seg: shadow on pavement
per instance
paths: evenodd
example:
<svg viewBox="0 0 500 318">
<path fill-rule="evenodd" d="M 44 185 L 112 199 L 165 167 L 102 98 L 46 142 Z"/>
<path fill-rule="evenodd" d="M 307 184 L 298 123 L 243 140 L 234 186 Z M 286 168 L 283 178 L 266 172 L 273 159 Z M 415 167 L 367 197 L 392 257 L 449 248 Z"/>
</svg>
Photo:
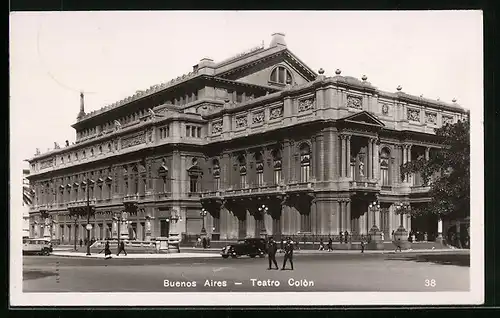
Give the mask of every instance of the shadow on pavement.
<svg viewBox="0 0 500 318">
<path fill-rule="evenodd" d="M 398 257 L 389 257 L 388 260 L 400 260 L 420 262 L 426 262 L 433 263 L 441 265 L 452 265 L 457 266 L 470 267 L 470 254 L 422 254 L 418 255 L 404 256 L 402 255 Z"/>
<path fill-rule="evenodd" d="M 23 271 L 23 280 L 32 280 L 47 277 L 52 276 L 56 276 L 57 274 L 53 272 L 37 270 L 30 270 L 26 271 L 27 270 Z"/>
</svg>

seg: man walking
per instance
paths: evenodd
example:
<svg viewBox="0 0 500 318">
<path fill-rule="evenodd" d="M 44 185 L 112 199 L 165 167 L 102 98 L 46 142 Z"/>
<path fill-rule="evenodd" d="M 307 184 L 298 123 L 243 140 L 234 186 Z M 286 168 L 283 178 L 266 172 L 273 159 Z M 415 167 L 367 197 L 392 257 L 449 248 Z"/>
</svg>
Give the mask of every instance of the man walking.
<svg viewBox="0 0 500 318">
<path fill-rule="evenodd" d="M 285 254 L 284 259 L 283 266 L 281 270 L 284 270 L 286 265 L 287 260 L 289 260 L 291 265 L 291 270 L 293 270 L 293 253 L 294 247 L 291 238 L 288 238 L 288 239 L 285 245 Z"/>
<path fill-rule="evenodd" d="M 123 239 L 120 243 L 119 248 L 117 255 L 117 256 L 122 252 L 124 252 L 125 256 L 127 256 L 127 253 L 125 249 L 125 245 Z"/>
<path fill-rule="evenodd" d="M 399 237 L 398 240 L 396 242 L 396 247 L 395 251 L 396 253 L 399 249 L 400 253 L 402 251 L 401 246 L 401 240 Z"/>
<path fill-rule="evenodd" d="M 333 251 L 333 241 L 331 237 L 329 237 L 328 244 L 328 251 Z"/>
<path fill-rule="evenodd" d="M 268 244 L 268 255 L 269 265 L 268 270 L 271 270 L 272 268 L 272 264 L 276 265 L 275 266 L 275 269 L 278 270 L 278 266 L 275 256 L 276 258 L 277 249 L 277 245 L 273 238 L 270 238 Z"/>
</svg>

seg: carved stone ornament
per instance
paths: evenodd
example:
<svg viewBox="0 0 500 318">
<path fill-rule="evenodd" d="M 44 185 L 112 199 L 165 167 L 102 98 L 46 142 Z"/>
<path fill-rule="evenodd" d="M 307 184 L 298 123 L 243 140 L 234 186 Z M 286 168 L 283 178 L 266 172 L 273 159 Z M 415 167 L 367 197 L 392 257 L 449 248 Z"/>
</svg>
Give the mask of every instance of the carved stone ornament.
<svg viewBox="0 0 500 318">
<path fill-rule="evenodd" d="M 253 113 L 252 118 L 252 123 L 255 124 L 263 123 L 264 121 L 264 111 L 258 111 L 260 112 Z"/>
<path fill-rule="evenodd" d="M 300 100 L 299 101 L 298 108 L 298 112 L 302 112 L 307 111 L 313 108 L 314 106 L 314 99 L 312 98 L 308 98 L 310 99 Z"/>
<path fill-rule="evenodd" d="M 140 133 L 126 138 L 122 140 L 122 149 L 123 149 L 141 144 L 146 142 L 146 136 L 144 132 L 142 132 Z"/>
<path fill-rule="evenodd" d="M 358 109 L 362 109 L 362 98 L 357 96 L 347 96 L 347 107 L 350 108 Z"/>
<path fill-rule="evenodd" d="M 408 108 L 407 113 L 407 119 L 410 121 L 420 122 L 420 110 L 416 109 Z"/>
<path fill-rule="evenodd" d="M 426 112 L 425 115 L 425 122 L 433 125 L 437 123 L 437 114 L 432 112 Z"/>
<path fill-rule="evenodd" d="M 47 159 L 49 160 L 45 160 L 41 162 L 40 163 L 40 169 L 44 169 L 50 167 L 54 166 L 53 165 L 53 160 L 51 159 Z"/>
<path fill-rule="evenodd" d="M 223 124 L 222 121 L 217 121 L 212 123 L 212 134 L 220 134 L 222 131 Z"/>
<path fill-rule="evenodd" d="M 389 111 L 389 106 L 387 104 L 383 104 L 382 107 L 382 114 L 384 115 L 388 115 Z"/>
<path fill-rule="evenodd" d="M 236 118 L 236 128 L 242 128 L 247 126 L 247 116 L 245 115 L 237 117 Z"/>
<path fill-rule="evenodd" d="M 283 106 L 279 106 L 279 107 L 272 108 L 270 111 L 270 119 L 275 119 L 283 117 Z"/>
<path fill-rule="evenodd" d="M 453 117 L 449 116 L 442 116 L 442 120 L 443 124 L 452 124 L 453 122 Z"/>
<path fill-rule="evenodd" d="M 147 137 L 148 142 L 152 142 L 153 134 L 153 128 L 149 129 L 148 128 Z"/>
</svg>

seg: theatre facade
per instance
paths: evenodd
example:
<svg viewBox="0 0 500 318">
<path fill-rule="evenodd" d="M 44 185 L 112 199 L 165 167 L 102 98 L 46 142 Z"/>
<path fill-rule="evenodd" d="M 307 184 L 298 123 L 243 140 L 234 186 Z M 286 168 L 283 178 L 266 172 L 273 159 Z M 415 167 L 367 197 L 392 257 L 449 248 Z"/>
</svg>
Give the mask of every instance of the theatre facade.
<svg viewBox="0 0 500 318">
<path fill-rule="evenodd" d="M 400 165 L 421 156 L 427 157 L 441 148 L 434 134 L 434 128 L 463 119 L 467 112 L 454 101 L 449 103 L 406 94 L 400 86 L 393 92 L 380 91 L 363 76 L 359 79 L 342 75 L 338 69 L 328 78 L 323 70 L 313 71 L 287 48 L 284 34 L 273 34 L 269 47 L 258 47 L 218 63 L 204 57 L 189 73 L 171 81 L 150 87 L 120 101 L 89 113 L 85 113 L 84 96 L 80 95 L 80 111 L 74 124 L 77 139 L 44 153 L 37 152 L 29 161 L 31 169 L 29 179 L 35 193 L 30 213 L 30 236 L 58 239 L 66 243 L 85 238 L 88 213 L 90 209 L 91 238 L 99 239 L 119 237 L 147 241 L 158 237 L 199 235 L 203 228 L 213 240 L 274 235 L 337 235 L 342 231 L 364 236 L 375 225 L 388 237 L 400 226 L 412 230 L 412 218 L 396 213 L 399 206 L 424 204 L 429 201 L 428 190 L 418 174 L 400 177 Z M 369 209 L 374 201 L 379 208 Z"/>
</svg>

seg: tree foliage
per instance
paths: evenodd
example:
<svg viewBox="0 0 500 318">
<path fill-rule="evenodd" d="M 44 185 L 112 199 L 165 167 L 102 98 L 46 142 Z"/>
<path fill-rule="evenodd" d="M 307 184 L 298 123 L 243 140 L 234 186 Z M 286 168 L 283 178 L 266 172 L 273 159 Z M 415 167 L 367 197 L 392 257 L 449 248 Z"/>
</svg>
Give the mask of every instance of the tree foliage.
<svg viewBox="0 0 500 318">
<path fill-rule="evenodd" d="M 431 152 L 429 160 L 423 158 L 419 158 L 411 161 L 401 166 L 401 173 L 402 177 L 410 173 L 420 173 L 422 177 L 424 185 L 430 185 L 429 196 L 433 199 L 429 203 L 417 208 L 411 207 L 411 214 L 436 214 L 443 218 L 462 218 L 470 215 L 470 124 L 468 119 L 454 124 L 447 124 L 440 128 L 434 130 L 442 147 L 439 151 Z"/>
</svg>

